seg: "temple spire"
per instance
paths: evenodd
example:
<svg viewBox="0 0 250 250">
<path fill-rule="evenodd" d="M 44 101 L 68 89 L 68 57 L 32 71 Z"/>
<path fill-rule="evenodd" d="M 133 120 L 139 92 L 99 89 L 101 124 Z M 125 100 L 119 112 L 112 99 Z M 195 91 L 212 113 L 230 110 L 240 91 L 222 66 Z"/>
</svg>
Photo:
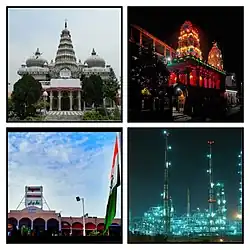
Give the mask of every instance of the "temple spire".
<svg viewBox="0 0 250 250">
<path fill-rule="evenodd" d="M 65 19 L 65 29 L 64 29 L 61 31 L 60 40 L 58 48 L 56 55 L 55 62 L 55 67 L 60 71 L 63 67 L 65 68 L 74 66 L 75 68 L 76 66 L 76 59 L 75 54 L 72 43 L 70 32 L 67 28 L 67 19 Z"/>
<path fill-rule="evenodd" d="M 39 52 L 39 48 L 38 47 L 35 53 L 36 56 L 41 55 L 40 50 Z"/>
<path fill-rule="evenodd" d="M 92 55 L 96 55 L 95 49 L 93 47 L 92 54 Z"/>
</svg>

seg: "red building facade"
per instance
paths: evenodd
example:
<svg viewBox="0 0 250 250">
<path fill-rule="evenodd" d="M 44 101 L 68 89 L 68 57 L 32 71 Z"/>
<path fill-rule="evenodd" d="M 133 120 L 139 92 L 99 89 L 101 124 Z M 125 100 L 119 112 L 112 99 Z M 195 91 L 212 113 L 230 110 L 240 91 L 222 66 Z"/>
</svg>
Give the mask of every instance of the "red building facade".
<svg viewBox="0 0 250 250">
<path fill-rule="evenodd" d="M 56 211 L 50 210 L 49 211 L 40 209 L 40 208 L 32 206 L 33 207 L 26 208 L 22 210 L 11 210 L 8 214 L 8 229 L 15 227 L 20 228 L 24 225 L 32 230 L 43 231 L 61 231 L 65 235 L 71 235 L 78 236 L 83 235 L 83 229 L 85 225 L 86 236 L 93 231 L 97 230 L 98 231 L 102 231 L 104 227 L 104 218 L 91 217 L 85 218 L 85 224 L 83 227 L 83 217 L 63 217 L 58 213 Z M 113 225 L 116 226 L 121 225 L 121 219 L 113 219 Z"/>
<path fill-rule="evenodd" d="M 169 79 L 169 85 L 173 85 L 177 82 L 187 86 L 191 86 L 201 88 L 205 88 L 221 90 L 223 93 L 225 90 L 225 79 L 224 74 L 216 69 L 205 63 L 196 59 L 196 58 L 189 56 L 184 57 L 186 58 L 174 59 L 168 64 L 168 68 L 171 73 Z"/>
</svg>

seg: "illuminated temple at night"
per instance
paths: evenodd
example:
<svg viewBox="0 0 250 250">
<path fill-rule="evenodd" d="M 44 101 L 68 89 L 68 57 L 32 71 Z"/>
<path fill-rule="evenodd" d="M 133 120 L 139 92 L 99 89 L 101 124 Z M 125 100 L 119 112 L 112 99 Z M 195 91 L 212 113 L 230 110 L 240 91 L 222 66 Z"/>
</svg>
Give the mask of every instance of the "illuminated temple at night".
<svg viewBox="0 0 250 250">
<path fill-rule="evenodd" d="M 208 164 L 207 171 L 203 173 L 207 176 L 208 183 L 204 183 L 208 188 L 207 204 L 206 209 L 194 208 L 191 201 L 192 199 L 192 194 L 187 187 L 186 200 L 186 213 L 181 215 L 175 208 L 175 201 L 177 197 L 172 197 L 169 189 L 171 177 L 169 174 L 171 171 L 172 162 L 169 161 L 172 148 L 169 141 L 169 133 L 164 130 L 165 141 L 165 159 L 164 178 L 164 185 L 163 192 L 161 195 L 161 201 L 160 205 L 148 208 L 141 217 L 133 217 L 133 211 L 129 210 L 129 229 L 130 235 L 137 236 L 158 236 L 160 235 L 182 237 L 205 237 L 209 236 L 220 237 L 224 236 L 241 237 L 242 235 L 242 151 L 239 152 L 238 156 L 237 165 L 233 174 L 238 176 L 237 204 L 234 204 L 234 214 L 232 218 L 228 213 L 227 196 L 227 190 L 223 182 L 216 180 L 212 163 L 213 155 L 212 147 L 215 142 L 211 140 L 207 142 L 208 146 L 207 160 Z M 160 200 L 160 193 L 159 195 L 159 202 Z"/>
<path fill-rule="evenodd" d="M 219 41 L 213 43 L 207 56 L 203 55 L 200 44 L 201 43 L 198 29 L 189 21 L 185 21 L 180 28 L 178 40 L 177 48 L 173 48 L 167 44 L 137 25 L 131 25 L 129 31 L 129 54 L 135 59 L 143 48 L 152 48 L 155 55 L 163 61 L 170 74 L 168 77 L 167 82 L 163 82 L 163 85 L 171 86 L 179 90 L 179 99 L 184 105 L 184 110 L 186 114 L 191 115 L 194 113 L 201 114 L 204 102 L 207 102 L 211 108 L 219 107 L 224 100 L 230 105 L 235 105 L 237 102 L 237 88 L 235 78 L 235 74 L 226 72 L 223 65 L 223 55 L 219 46 Z M 149 88 L 146 82 L 144 88 Z M 131 92 L 133 87 L 131 82 Z"/>
</svg>

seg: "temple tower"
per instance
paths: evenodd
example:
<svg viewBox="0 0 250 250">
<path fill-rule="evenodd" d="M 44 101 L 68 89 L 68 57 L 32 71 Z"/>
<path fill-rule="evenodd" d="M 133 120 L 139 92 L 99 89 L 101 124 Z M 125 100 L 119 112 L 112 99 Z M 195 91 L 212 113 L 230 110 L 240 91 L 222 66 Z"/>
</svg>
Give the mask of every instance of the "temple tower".
<svg viewBox="0 0 250 250">
<path fill-rule="evenodd" d="M 214 41 L 213 46 L 208 55 L 208 64 L 209 64 L 216 68 L 220 70 L 223 70 L 223 63 L 221 50 L 219 49 L 216 42 L 215 43 Z"/>
<path fill-rule="evenodd" d="M 185 21 L 185 22 L 181 27 L 180 31 L 180 35 L 178 39 L 178 47 L 176 51 L 177 53 L 177 57 L 192 56 L 193 56 L 201 60 L 202 60 L 202 53 L 200 49 L 200 43 L 198 31 L 193 25 L 190 21 Z"/>
<path fill-rule="evenodd" d="M 61 33 L 60 40 L 60 41 L 56 55 L 53 73 L 55 78 L 77 78 L 76 74 L 78 70 L 77 62 L 74 49 L 73 48 L 70 31 L 68 29 L 67 25 L 67 21 L 65 21 L 65 26 Z"/>
</svg>

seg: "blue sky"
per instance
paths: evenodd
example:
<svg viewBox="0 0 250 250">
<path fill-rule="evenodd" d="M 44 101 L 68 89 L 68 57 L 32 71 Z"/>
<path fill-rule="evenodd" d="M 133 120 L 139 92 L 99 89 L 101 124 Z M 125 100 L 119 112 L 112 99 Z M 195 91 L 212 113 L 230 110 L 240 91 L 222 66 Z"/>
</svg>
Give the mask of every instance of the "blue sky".
<svg viewBox="0 0 250 250">
<path fill-rule="evenodd" d="M 114 145 L 116 133 L 101 133 L 97 132 L 93 133 L 73 132 L 75 133 L 58 132 L 20 133 L 12 132 L 8 134 L 8 206 L 9 210 L 17 207 L 24 195 L 25 185 L 44 186 L 44 196 L 50 208 L 58 212 L 62 211 L 62 216 L 82 216 L 82 210 L 81 204 L 76 202 L 75 197 L 80 196 L 85 198 L 85 210 L 90 216 L 105 217 L 106 207 L 109 192 L 110 176 Z M 120 219 L 121 213 L 121 195 L 119 186 L 118 197 L 117 212 L 116 217 Z M 24 204 L 19 208 L 24 208 Z"/>
<path fill-rule="evenodd" d="M 52 9 L 27 9 L 9 9 L 8 16 L 8 58 L 9 64 L 8 81 L 12 84 L 16 82 L 19 78 L 16 72 L 26 60 L 28 58 L 33 55 L 38 47 L 43 54 L 43 57 L 49 62 L 55 59 L 56 54 L 61 32 L 64 27 L 64 20 L 68 19 L 68 28 L 71 32 L 72 40 L 77 59 L 84 62 L 90 55 L 94 47 L 97 54 L 103 58 L 106 62 L 112 66 L 118 79 L 121 75 L 121 13 L 120 9 L 83 9 Z"/>
</svg>

